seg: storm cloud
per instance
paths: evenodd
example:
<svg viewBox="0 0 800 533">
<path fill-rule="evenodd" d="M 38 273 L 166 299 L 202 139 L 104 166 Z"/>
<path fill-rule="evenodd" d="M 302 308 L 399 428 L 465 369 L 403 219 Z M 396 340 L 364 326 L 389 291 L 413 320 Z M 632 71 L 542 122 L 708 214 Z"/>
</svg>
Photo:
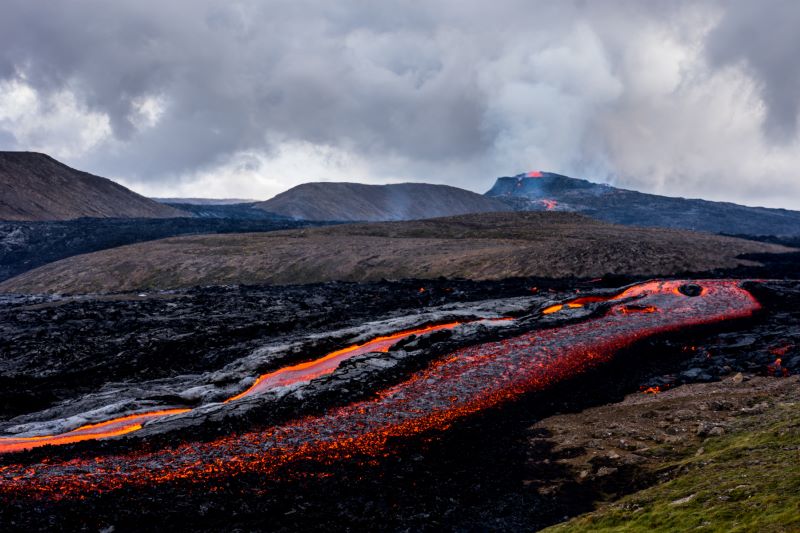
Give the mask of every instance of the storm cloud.
<svg viewBox="0 0 800 533">
<path fill-rule="evenodd" d="M 752 2 L 516 1 L 477 2 L 450 0 L 410 2 L 325 1 L 97 0 L 5 0 L 0 25 L 0 148 L 46 151 L 72 165 L 119 180 L 146 194 L 264 198 L 308 180 L 349 180 L 366 182 L 425 181 L 451 184 L 484 192 L 496 176 L 540 168 L 651 192 L 800 208 L 798 113 L 800 109 L 800 34 L 800 8 L 792 1 Z"/>
</svg>

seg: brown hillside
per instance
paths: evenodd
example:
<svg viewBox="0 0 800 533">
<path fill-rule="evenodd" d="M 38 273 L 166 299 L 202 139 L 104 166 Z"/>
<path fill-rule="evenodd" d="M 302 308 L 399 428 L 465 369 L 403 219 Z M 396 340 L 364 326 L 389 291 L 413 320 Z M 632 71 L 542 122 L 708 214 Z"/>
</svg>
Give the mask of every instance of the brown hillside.
<svg viewBox="0 0 800 533">
<path fill-rule="evenodd" d="M 71 168 L 44 154 L 29 152 L 0 152 L 0 220 L 63 220 L 84 217 L 111 218 L 162 218 L 188 216 L 184 212 L 146 198 L 110 180 Z"/>
<path fill-rule="evenodd" d="M 338 280 L 363 281 L 379 279 L 457 277 L 488 279 L 518 276 L 598 276 L 608 273 L 659 275 L 734 266 L 745 262 L 735 256 L 753 252 L 786 252 L 788 248 L 732 238 L 674 230 L 633 228 L 598 222 L 572 213 L 493 213 L 408 222 L 356 224 L 256 234 L 209 235 L 171 238 L 122 247 L 65 259 L 23 274 L 0 284 L 0 292 L 67 292 L 72 293 L 185 287 L 199 284 L 270 283 L 292 284 Z"/>
<path fill-rule="evenodd" d="M 511 211 L 510 207 L 502 201 L 452 186 L 421 183 L 407 183 L 384 185 L 370 185 L 354 183 L 319 182 L 299 185 L 266 201 L 258 203 L 256 207 L 278 214 L 304 220 L 369 221 L 386 221 L 413 220 L 476 213 Z"/>
</svg>

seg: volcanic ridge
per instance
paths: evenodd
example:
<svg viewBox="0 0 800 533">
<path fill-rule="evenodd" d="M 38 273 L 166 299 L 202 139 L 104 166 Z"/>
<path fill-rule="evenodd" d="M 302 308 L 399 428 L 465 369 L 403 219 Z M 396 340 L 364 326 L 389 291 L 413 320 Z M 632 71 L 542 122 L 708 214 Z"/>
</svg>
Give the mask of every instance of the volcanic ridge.
<svg viewBox="0 0 800 533">
<path fill-rule="evenodd" d="M 616 188 L 605 184 L 599 184 L 550 172 L 534 171 L 510 177 L 499 177 L 486 196 L 507 202 L 514 210 L 553 211 L 566 211 L 577 212 L 596 219 L 619 224 L 650 227 L 678 228 L 715 233 L 750 235 L 800 236 L 800 212 L 783 209 L 744 206 L 732 203 L 669 197 Z"/>
</svg>

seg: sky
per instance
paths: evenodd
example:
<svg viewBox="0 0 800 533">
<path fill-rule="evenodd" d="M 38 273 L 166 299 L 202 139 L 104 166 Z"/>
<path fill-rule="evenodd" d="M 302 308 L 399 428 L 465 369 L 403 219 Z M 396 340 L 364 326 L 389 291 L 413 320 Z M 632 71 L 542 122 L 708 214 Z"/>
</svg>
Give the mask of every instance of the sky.
<svg viewBox="0 0 800 533">
<path fill-rule="evenodd" d="M 800 209 L 800 2 L 793 0 L 662 1 L 562 0 L 379 0 L 158 0 L 4 0 L 0 22 L 0 149 L 43 151 L 73 167 L 112 178 L 148 196 L 265 199 L 306 181 L 354 181 L 370 183 L 413 181 L 444 183 L 484 193 L 497 177 L 541 169 L 653 193 Z"/>
</svg>

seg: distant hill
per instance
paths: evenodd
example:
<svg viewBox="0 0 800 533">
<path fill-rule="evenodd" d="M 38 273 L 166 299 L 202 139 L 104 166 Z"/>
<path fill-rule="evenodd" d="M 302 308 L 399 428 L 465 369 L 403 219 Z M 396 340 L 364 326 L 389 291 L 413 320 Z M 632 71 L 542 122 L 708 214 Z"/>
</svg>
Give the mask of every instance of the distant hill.
<svg viewBox="0 0 800 533">
<path fill-rule="evenodd" d="M 753 236 L 763 235 L 790 236 L 800 235 L 800 212 L 787 210 L 745 206 L 724 202 L 668 197 L 627 190 L 548 172 L 536 171 L 511 177 L 500 177 L 487 193 L 487 197 L 505 201 L 516 210 L 531 211 L 551 210 L 577 212 L 597 219 L 619 224 L 652 227 L 678 228 L 709 232 Z"/>
<path fill-rule="evenodd" d="M 31 152 L 0 152 L 0 220 L 28 221 L 55 220 L 65 220 L 85 217 L 108 218 L 165 218 L 190 216 L 186 213 L 144 197 L 110 180 L 71 168 L 44 154 Z"/>
<path fill-rule="evenodd" d="M 663 275 L 758 264 L 740 254 L 794 252 L 778 245 L 679 230 L 626 227 L 597 221 L 572 213 L 527 213 L 488 213 L 415 221 L 350 224 L 253 234 L 202 235 L 170 238 L 115 248 L 56 261 L 0 283 L 0 292 L 36 293 L 43 292 L 76 293 L 169 288 L 238 283 L 310 283 L 336 280 L 361 282 L 385 279 L 456 277 L 475 279 L 499 279 L 511 277 L 598 277 L 606 274 Z"/>
<path fill-rule="evenodd" d="M 388 221 L 411 220 L 474 213 L 509 211 L 510 207 L 501 201 L 452 186 L 421 183 L 408 183 L 384 185 L 370 185 L 355 183 L 317 182 L 299 185 L 264 202 L 258 202 L 255 206 L 270 212 L 298 219 L 341 221 Z"/>
</svg>

